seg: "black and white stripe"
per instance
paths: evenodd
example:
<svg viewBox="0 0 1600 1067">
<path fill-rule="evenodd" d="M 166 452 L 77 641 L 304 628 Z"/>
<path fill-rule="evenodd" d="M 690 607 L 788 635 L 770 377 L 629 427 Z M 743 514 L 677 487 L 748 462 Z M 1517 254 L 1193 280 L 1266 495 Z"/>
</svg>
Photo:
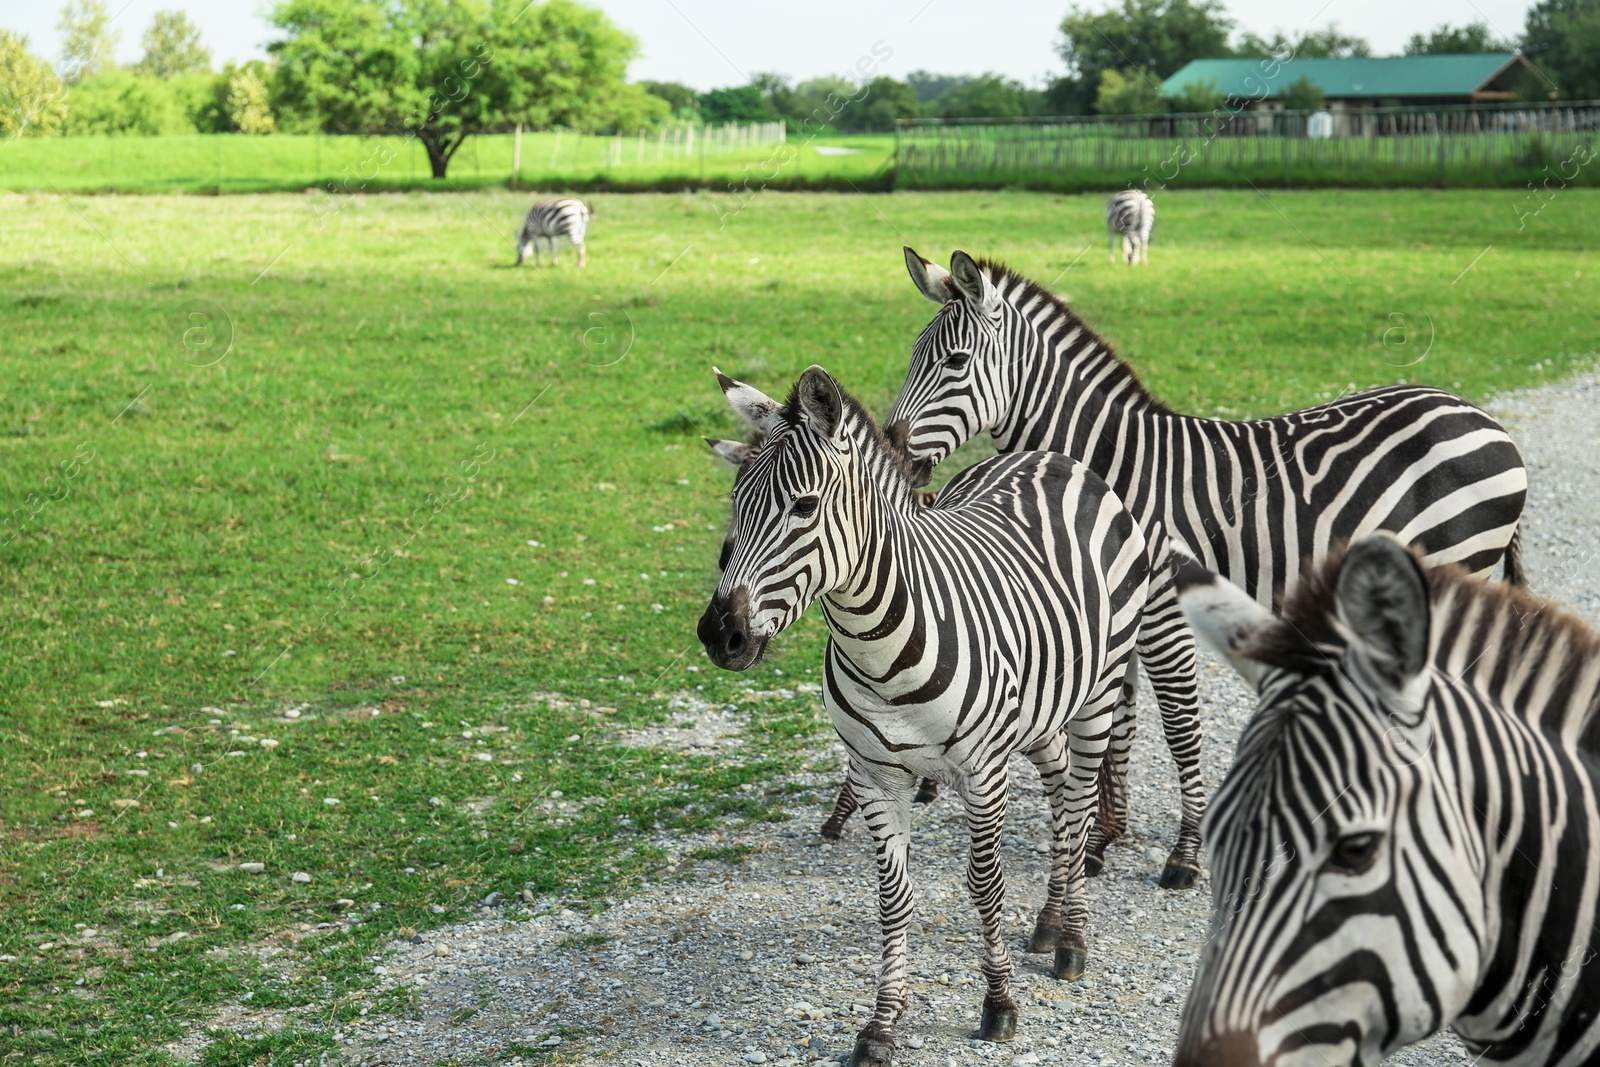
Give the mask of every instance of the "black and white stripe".
<svg viewBox="0 0 1600 1067">
<path fill-rule="evenodd" d="M 1147 249 L 1154 218 L 1153 200 L 1143 190 L 1129 189 L 1114 194 L 1108 204 L 1106 220 L 1110 243 L 1108 262 L 1116 263 L 1116 242 L 1119 234 L 1123 241 L 1123 259 L 1128 265 L 1148 263 Z"/>
<path fill-rule="evenodd" d="M 561 198 L 556 200 L 536 203 L 529 211 L 518 239 L 517 264 L 522 265 L 531 250 L 537 266 L 540 261 L 540 239 L 546 239 L 552 264 L 556 262 L 555 238 L 560 237 L 569 241 L 575 248 L 579 267 L 585 266 L 585 241 L 587 226 L 594 213 L 592 207 L 583 201 L 575 198 Z"/>
<path fill-rule="evenodd" d="M 1181 600 L 1196 629 L 1223 651 L 1258 690 L 1260 702 L 1206 819 L 1214 897 L 1213 923 L 1182 1018 L 1175 1067 L 1369 1065 L 1449 1025 L 1464 1040 L 1477 1064 L 1593 1064 L 1600 1056 L 1600 929 L 1596 925 L 1600 883 L 1600 637 L 1582 621 L 1510 586 L 1483 582 L 1454 567 L 1426 568 L 1390 535 L 1366 537 L 1303 583 L 1278 621 L 1245 593 L 1192 564 L 1180 568 Z"/>
<path fill-rule="evenodd" d="M 998 456 L 958 474 L 929 507 L 919 506 L 900 454 L 883 439 L 870 416 L 817 366 L 804 373 L 785 405 L 718 374 L 727 397 L 766 440 L 742 466 L 733 493 L 735 543 L 698 633 L 713 663 L 739 671 L 759 662 L 769 641 L 819 599 L 830 630 L 824 673 L 824 703 L 851 756 L 851 783 L 877 847 L 884 954 L 874 1018 L 858 1037 L 855 1062 L 886 1062 L 893 1048 L 892 1026 L 907 1006 L 906 939 L 913 899 L 907 867 L 912 794 L 920 777 L 951 785 L 965 807 L 973 843 L 967 881 L 982 920 L 987 988 L 980 1037 L 1005 1041 L 1015 1030 L 1016 1006 L 1010 992 L 1011 962 L 999 929 L 1004 889 L 998 856 L 1011 754 L 1024 752 L 1041 773 L 1053 813 L 1050 885 L 1029 949 L 1055 952 L 1054 974 L 1075 979 L 1087 961 L 1084 838 L 1115 706 L 1127 696 L 1137 657 L 1145 656 L 1163 697 L 1195 708 L 1194 649 L 1177 612 L 1172 572 L 1110 489 L 1085 466 L 1057 453 Z M 1198 835 L 1179 844 L 1196 861 Z"/>
</svg>

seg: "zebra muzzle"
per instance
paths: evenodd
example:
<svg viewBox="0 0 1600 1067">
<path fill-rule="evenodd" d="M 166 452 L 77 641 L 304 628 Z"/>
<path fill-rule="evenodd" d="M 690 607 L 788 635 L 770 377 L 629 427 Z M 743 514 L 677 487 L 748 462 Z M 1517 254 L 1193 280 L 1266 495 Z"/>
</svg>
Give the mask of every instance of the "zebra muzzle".
<svg viewBox="0 0 1600 1067">
<path fill-rule="evenodd" d="M 714 597 L 701 618 L 697 628 L 697 634 L 712 662 L 723 669 L 741 671 L 760 663 L 769 638 L 751 633 L 747 606 L 748 600 L 741 591 L 730 598 Z"/>
</svg>

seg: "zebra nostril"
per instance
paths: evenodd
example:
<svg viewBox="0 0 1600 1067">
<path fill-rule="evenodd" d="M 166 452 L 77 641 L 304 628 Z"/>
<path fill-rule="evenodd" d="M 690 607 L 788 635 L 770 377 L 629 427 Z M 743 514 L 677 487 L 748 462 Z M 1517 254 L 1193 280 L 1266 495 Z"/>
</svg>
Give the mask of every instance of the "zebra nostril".
<svg viewBox="0 0 1600 1067">
<path fill-rule="evenodd" d="M 725 643 L 725 648 L 729 654 L 737 654 L 741 652 L 745 646 L 746 642 L 745 637 L 740 633 L 736 631 L 728 634 Z"/>
</svg>

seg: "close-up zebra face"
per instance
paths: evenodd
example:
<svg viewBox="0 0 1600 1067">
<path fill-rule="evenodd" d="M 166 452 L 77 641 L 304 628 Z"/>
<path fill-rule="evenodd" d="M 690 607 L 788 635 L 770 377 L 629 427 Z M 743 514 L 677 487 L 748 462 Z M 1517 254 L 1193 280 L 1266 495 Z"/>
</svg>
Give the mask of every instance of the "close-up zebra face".
<svg viewBox="0 0 1600 1067">
<path fill-rule="evenodd" d="M 988 275 L 970 256 L 959 250 L 953 254 L 951 271 L 946 271 L 905 248 L 906 263 L 919 292 L 942 307 L 915 342 L 908 376 L 889 414 L 885 431 L 891 443 L 911 458 L 915 485 L 925 485 L 933 468 L 973 436 L 995 429 L 1005 414 L 1004 398 L 1011 396 L 1016 362 L 1003 343 L 1007 317 L 1016 313 L 1001 297 Z"/>
<path fill-rule="evenodd" d="M 1314 620 L 1292 605 L 1281 622 L 1237 588 L 1196 566 L 1180 566 L 1180 598 L 1192 624 L 1259 690 L 1259 708 L 1240 740 L 1235 763 L 1204 819 L 1213 885 L 1213 921 L 1183 1016 L 1175 1065 L 1186 1067 L 1369 1065 L 1443 1028 L 1467 1006 L 1483 959 L 1485 895 L 1479 881 L 1484 852 L 1459 803 L 1461 792 L 1448 738 L 1440 732 L 1440 702 L 1462 697 L 1429 666 L 1428 580 L 1404 546 L 1380 535 L 1356 543 L 1334 570 L 1332 582 L 1309 580 L 1302 603 L 1321 596 L 1325 604 Z"/>
<path fill-rule="evenodd" d="M 743 670 L 759 663 L 771 638 L 794 622 L 814 599 L 832 589 L 847 573 L 850 559 L 843 527 L 844 469 L 853 448 L 843 432 L 843 397 L 836 384 L 820 367 L 812 367 L 802 376 L 788 405 L 780 405 L 755 389 L 717 373 L 724 392 L 737 413 L 761 436 L 759 449 L 732 454 L 712 448 L 740 465 L 732 495 L 732 520 L 722 556 L 723 575 L 696 631 L 712 661 L 724 669 Z"/>
</svg>

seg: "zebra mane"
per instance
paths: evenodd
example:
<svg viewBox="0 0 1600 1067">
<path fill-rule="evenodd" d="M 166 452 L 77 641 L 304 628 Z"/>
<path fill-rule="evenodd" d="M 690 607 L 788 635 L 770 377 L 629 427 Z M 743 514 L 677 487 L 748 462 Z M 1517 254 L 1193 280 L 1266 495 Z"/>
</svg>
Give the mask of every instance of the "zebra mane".
<svg viewBox="0 0 1600 1067">
<path fill-rule="evenodd" d="M 1427 586 L 1433 628 L 1453 628 L 1456 621 L 1471 618 L 1471 639 L 1484 645 L 1472 671 L 1474 677 L 1507 677 L 1515 674 L 1520 664 L 1557 663 L 1556 689 L 1564 690 L 1600 656 L 1600 636 L 1582 618 L 1517 586 L 1475 578 L 1459 565 L 1421 567 Z M 1332 672 L 1349 641 L 1338 629 L 1335 588 L 1344 553 L 1341 549 L 1319 567 L 1306 572 L 1277 619 L 1240 652 L 1249 659 L 1304 675 Z M 1420 560 L 1422 554 L 1414 547 L 1410 553 Z M 1586 747 L 1600 747 L 1600 737 Z"/>
<path fill-rule="evenodd" d="M 914 489 L 915 476 L 910 460 L 904 452 L 889 441 L 869 409 L 835 380 L 835 385 L 842 400 L 846 419 L 852 416 L 866 427 L 879 452 L 888 461 L 887 466 L 900 478 L 904 480 L 908 489 Z M 791 387 L 780 413 L 790 426 L 800 426 L 806 418 L 801 408 L 799 397 L 799 381 Z M 763 434 L 757 433 L 752 436 L 750 443 L 758 449 L 764 442 Z"/>
<path fill-rule="evenodd" d="M 1131 365 L 1124 359 L 1058 295 L 997 260 L 981 258 L 976 260 L 978 267 L 988 276 L 1005 299 L 1018 309 L 1034 301 L 1042 302 L 1067 323 L 1069 329 L 1078 329 L 1094 338 L 1098 350 L 1106 357 L 1116 376 L 1128 383 L 1136 397 L 1160 414 L 1178 414 L 1148 391 Z"/>
</svg>

